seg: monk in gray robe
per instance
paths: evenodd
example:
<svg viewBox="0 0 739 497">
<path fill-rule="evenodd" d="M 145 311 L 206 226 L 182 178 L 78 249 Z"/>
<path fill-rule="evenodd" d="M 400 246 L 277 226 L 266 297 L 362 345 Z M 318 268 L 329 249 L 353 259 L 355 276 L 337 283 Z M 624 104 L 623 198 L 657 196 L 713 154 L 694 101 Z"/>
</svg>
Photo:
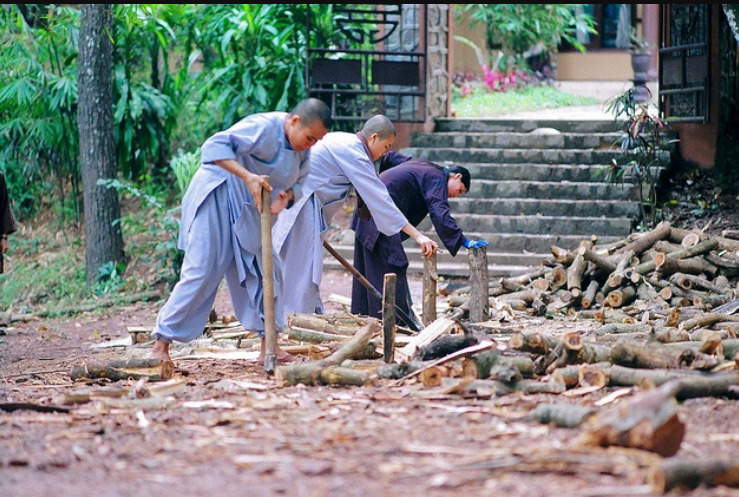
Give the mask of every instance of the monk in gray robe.
<svg viewBox="0 0 739 497">
<path fill-rule="evenodd" d="M 320 296 L 320 285 L 323 267 L 323 254 L 322 239 L 333 216 L 353 187 L 373 217 L 379 230 L 389 236 L 402 232 L 416 241 L 424 255 L 433 254 L 438 248 L 438 244 L 418 231 L 397 208 L 377 174 L 373 162 L 385 155 L 394 142 L 396 135 L 395 127 L 386 116 L 377 115 L 366 121 L 361 131 L 355 134 L 346 132 L 331 132 L 311 151 L 310 170 L 303 189 L 304 195 L 293 208 L 279 217 L 273 229 L 273 243 L 280 256 L 285 286 L 283 290 L 283 308 L 286 313 L 323 313 L 323 305 Z"/>
<path fill-rule="evenodd" d="M 261 257 L 261 211 L 268 208 L 273 216 L 300 199 L 308 167 L 309 150 L 325 136 L 332 124 L 331 111 L 324 102 L 312 98 L 301 101 L 292 112 L 266 112 L 248 116 L 231 127 L 208 138 L 202 147 L 202 164 L 194 175 L 182 200 L 182 216 L 178 244 L 185 252 L 180 277 L 169 298 L 158 314 L 156 326 L 152 334 L 156 341 L 151 353 L 152 357 L 170 361 L 169 346 L 172 341 L 192 341 L 203 333 L 221 281 L 225 277 L 236 317 L 246 329 L 257 331 L 262 338 L 262 362 L 264 353 L 264 314 Z M 281 273 L 275 256 L 275 327 L 278 331 L 286 325 L 280 310 Z M 271 206 L 261 206 L 261 192 L 264 187 L 271 192 Z M 276 354 L 278 360 L 288 359 L 289 355 L 278 347 Z M 269 183 L 265 182 L 263 175 L 269 176 Z"/>
</svg>

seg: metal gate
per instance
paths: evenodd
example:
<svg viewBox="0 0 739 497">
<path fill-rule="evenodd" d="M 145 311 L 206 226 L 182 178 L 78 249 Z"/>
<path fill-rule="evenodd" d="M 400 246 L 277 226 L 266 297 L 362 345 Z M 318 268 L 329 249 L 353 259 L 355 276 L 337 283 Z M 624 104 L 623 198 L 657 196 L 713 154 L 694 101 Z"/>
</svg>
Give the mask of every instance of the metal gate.
<svg viewBox="0 0 739 497">
<path fill-rule="evenodd" d="M 317 37 L 310 35 L 317 27 L 312 17 L 316 15 L 309 7 L 306 24 L 308 44 L 305 80 L 308 95 L 325 101 L 331 108 L 335 121 L 348 123 L 361 122 L 376 114 L 384 114 L 395 122 L 424 122 L 426 118 L 426 10 L 422 4 L 345 4 L 341 5 L 315 5 L 311 7 L 332 9 L 335 28 L 330 46 L 313 46 L 310 41 Z"/>
<path fill-rule="evenodd" d="M 661 8 L 662 25 L 659 80 L 660 109 L 670 122 L 685 122 L 708 123 L 710 119 L 710 49 L 711 45 L 710 4 L 670 4 Z"/>
</svg>

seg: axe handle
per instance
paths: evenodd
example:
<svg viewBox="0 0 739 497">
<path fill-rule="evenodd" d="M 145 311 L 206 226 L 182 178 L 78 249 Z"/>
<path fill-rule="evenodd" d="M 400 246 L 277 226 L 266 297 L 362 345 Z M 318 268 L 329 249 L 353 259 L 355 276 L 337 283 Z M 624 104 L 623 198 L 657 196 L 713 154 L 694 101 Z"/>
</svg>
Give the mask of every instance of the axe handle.
<svg viewBox="0 0 739 497">
<path fill-rule="evenodd" d="M 325 240 L 323 240 L 323 247 L 344 266 L 379 302 L 383 302 L 383 296 L 364 276 L 360 274 L 358 270 L 344 258 Z M 396 313 L 401 320 L 414 331 L 420 331 L 415 322 L 400 308 L 396 305 Z"/>
<path fill-rule="evenodd" d="M 324 239 L 323 244 L 324 248 L 333 256 L 364 286 L 381 302 L 383 301 L 382 295 L 364 276 L 359 273 L 357 269 L 344 258 Z"/>
</svg>

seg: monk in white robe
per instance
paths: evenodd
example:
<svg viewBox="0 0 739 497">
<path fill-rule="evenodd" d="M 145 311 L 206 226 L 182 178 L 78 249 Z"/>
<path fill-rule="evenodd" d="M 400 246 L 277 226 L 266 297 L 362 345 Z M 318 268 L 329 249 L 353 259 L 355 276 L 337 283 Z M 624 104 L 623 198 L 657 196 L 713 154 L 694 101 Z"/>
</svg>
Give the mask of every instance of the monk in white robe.
<svg viewBox="0 0 739 497">
<path fill-rule="evenodd" d="M 273 228 L 273 242 L 281 262 L 284 285 L 282 292 L 284 313 L 323 313 L 323 306 L 320 294 L 320 285 L 323 267 L 323 252 L 322 239 L 335 213 L 353 186 L 380 231 L 388 235 L 404 232 L 419 244 L 424 255 L 429 256 L 438 249 L 438 244 L 418 231 L 398 209 L 376 172 L 374 162 L 386 154 L 395 141 L 396 133 L 395 127 L 386 116 L 378 115 L 369 119 L 359 133 L 331 132 L 311 150 L 310 170 L 303 188 L 304 195 L 294 206 L 279 217 Z"/>
<path fill-rule="evenodd" d="M 325 136 L 332 124 L 330 109 L 321 100 L 305 99 L 291 112 L 267 112 L 248 116 L 228 129 L 214 134 L 202 146 L 202 164 L 193 177 L 182 201 L 182 215 L 178 245 L 185 253 L 179 281 L 158 314 L 156 326 L 152 334 L 156 341 L 150 356 L 171 362 L 169 346 L 172 341 L 186 342 L 195 339 L 203 333 L 221 281 L 225 277 L 236 317 L 246 329 L 257 331 L 262 337 L 262 355 L 264 351 L 264 318 L 261 255 L 261 210 L 268 207 L 273 216 L 300 199 L 308 168 L 309 149 Z M 280 307 L 281 274 L 278 261 L 275 257 L 275 327 L 278 331 L 286 325 Z M 271 206 L 261 206 L 261 188 L 271 191 Z M 287 358 L 287 354 L 280 349 L 277 354 L 277 360 Z M 264 180 L 263 175 L 269 176 L 269 184 Z"/>
</svg>

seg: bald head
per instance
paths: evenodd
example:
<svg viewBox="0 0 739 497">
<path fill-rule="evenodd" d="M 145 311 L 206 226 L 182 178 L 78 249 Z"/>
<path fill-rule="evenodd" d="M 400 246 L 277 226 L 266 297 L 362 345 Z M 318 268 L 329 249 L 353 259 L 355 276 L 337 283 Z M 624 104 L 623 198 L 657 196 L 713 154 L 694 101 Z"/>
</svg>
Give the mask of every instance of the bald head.
<svg viewBox="0 0 739 497">
<path fill-rule="evenodd" d="M 396 129 L 392 122 L 385 115 L 375 115 L 367 120 L 360 132 L 367 138 L 371 137 L 373 134 L 377 134 L 380 140 L 385 140 L 396 136 Z"/>
</svg>

